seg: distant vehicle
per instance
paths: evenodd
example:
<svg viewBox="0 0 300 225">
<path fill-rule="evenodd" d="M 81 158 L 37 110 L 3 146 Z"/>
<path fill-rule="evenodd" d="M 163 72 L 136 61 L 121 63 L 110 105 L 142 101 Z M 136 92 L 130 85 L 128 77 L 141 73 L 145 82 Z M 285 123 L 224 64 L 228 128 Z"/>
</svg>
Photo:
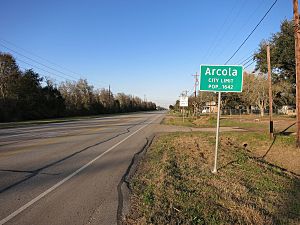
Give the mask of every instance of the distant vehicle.
<svg viewBox="0 0 300 225">
<path fill-rule="evenodd" d="M 202 113 L 209 113 L 210 111 L 209 107 L 204 107 L 204 110 L 203 108 Z"/>
<path fill-rule="evenodd" d="M 278 110 L 278 113 L 282 114 L 291 115 L 296 115 L 296 111 L 295 106 L 285 105 L 283 106 L 282 107 L 282 108 Z"/>
</svg>

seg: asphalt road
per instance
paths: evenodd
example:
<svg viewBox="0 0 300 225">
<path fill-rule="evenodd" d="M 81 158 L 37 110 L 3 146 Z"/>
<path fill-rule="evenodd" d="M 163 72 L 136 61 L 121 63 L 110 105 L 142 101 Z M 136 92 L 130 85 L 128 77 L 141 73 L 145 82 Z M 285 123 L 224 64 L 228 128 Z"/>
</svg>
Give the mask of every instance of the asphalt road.
<svg viewBox="0 0 300 225">
<path fill-rule="evenodd" d="M 117 224 L 117 214 L 120 214 L 122 207 L 127 201 L 127 194 L 122 192 L 122 180 L 135 154 L 140 151 L 148 144 L 164 114 L 160 112 L 151 112 L 92 119 L 18 128 L 0 129 L 0 224 L 35 225 L 105 224 Z"/>
</svg>

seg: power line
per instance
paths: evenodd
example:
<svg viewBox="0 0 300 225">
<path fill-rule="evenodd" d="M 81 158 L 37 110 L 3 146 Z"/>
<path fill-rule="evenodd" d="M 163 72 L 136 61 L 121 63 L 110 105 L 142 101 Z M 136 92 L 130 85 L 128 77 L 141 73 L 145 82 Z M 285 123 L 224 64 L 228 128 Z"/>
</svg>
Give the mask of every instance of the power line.
<svg viewBox="0 0 300 225">
<path fill-rule="evenodd" d="M 14 47 L 19 49 L 35 57 L 45 61 L 55 66 L 59 67 L 64 70 L 68 71 L 76 75 L 81 76 L 83 75 L 81 74 L 80 74 L 69 69 L 65 67 L 51 61 L 34 53 L 23 48 L 11 42 L 6 40 L 1 37 L 0 36 L 0 40 L 1 40 L 9 44 L 10 45 L 14 46 Z"/>
<path fill-rule="evenodd" d="M 244 63 L 243 62 L 243 66 L 247 65 L 249 62 L 254 61 L 252 57 L 251 59 L 250 59 Z"/>
<path fill-rule="evenodd" d="M 66 78 L 62 76 L 49 71 L 34 65 L 18 58 L 16 58 L 17 60 L 30 66 L 33 68 L 44 71 L 45 72 L 58 77 L 68 80 L 69 80 L 71 79 L 66 79 Z"/>
<path fill-rule="evenodd" d="M 254 32 L 264 19 L 274 6 L 277 2 L 279 0 L 275 0 L 271 6 L 261 19 L 258 23 L 246 38 L 238 48 L 233 54 L 226 62 L 225 64 L 227 64 L 236 54 L 246 42 Z"/>
<path fill-rule="evenodd" d="M 246 22 L 247 23 L 241 23 L 241 25 L 237 30 L 241 31 L 240 32 L 240 33 L 244 33 L 245 29 L 246 28 L 251 26 L 248 26 L 249 22 L 253 21 L 253 18 L 254 16 L 263 5 L 265 7 L 268 2 L 266 1 L 264 1 L 264 4 L 259 3 L 253 10 L 251 14 L 249 14 L 248 18 Z M 227 41 L 227 44 L 224 49 L 220 49 L 222 50 L 217 54 L 219 57 L 223 56 L 223 54 L 227 51 L 224 51 L 224 50 L 229 48 L 230 47 L 232 43 L 236 43 L 238 38 L 239 38 L 239 35 L 236 35 L 233 31 L 233 35 L 230 40 L 231 41 Z M 250 2 L 251 5 L 251 1 L 247 1 Z"/>
<path fill-rule="evenodd" d="M 254 63 L 257 61 L 254 60 L 253 62 L 249 64 L 245 67 L 243 68 L 246 69 Z"/>
<path fill-rule="evenodd" d="M 236 8 L 236 6 L 238 6 L 237 1 L 234 3 L 232 8 L 226 18 L 222 24 L 220 29 L 221 29 L 219 33 L 215 36 L 214 40 L 211 44 L 208 51 L 206 53 L 203 61 L 205 61 L 207 57 L 208 57 L 214 52 L 216 48 L 229 31 L 234 23 L 238 17 L 244 4 L 245 0 L 244 0 L 238 9 L 238 15 L 237 15 L 232 19 L 234 20 L 229 20 L 231 14 Z M 225 25 L 228 21 L 229 25 L 230 26 L 225 26 Z"/>
<path fill-rule="evenodd" d="M 221 45 L 224 39 L 227 34 L 228 33 L 229 33 L 228 38 L 229 40 L 230 36 L 230 33 L 233 33 L 233 36 L 232 35 L 230 41 L 227 40 L 226 43 L 225 47 L 219 48 L 216 49 L 215 54 L 221 57 L 226 51 L 223 50 L 227 49 L 231 45 L 238 36 L 239 35 L 234 34 L 236 32 L 226 32 L 219 40 L 219 41 Z M 247 5 L 250 1 L 242 2 L 242 7 L 234 17 L 235 19 L 232 23 L 230 27 L 231 28 L 232 28 L 232 24 L 238 20 L 238 16 L 243 12 L 244 14 L 246 10 L 244 10 Z M 258 7 L 250 14 L 251 15 L 247 18 L 251 18 L 254 14 L 256 11 Z M 243 23 L 242 26 L 245 26 L 245 23 Z M 249 19 L 247 23 L 248 25 L 249 21 Z M 241 28 L 237 29 L 240 30 L 241 30 Z M 229 31 L 231 30 L 226 30 Z M 238 23 L 237 24 L 238 26 Z"/>
<path fill-rule="evenodd" d="M 2 43 L 0 43 L 0 45 L 10 51 L 35 63 L 48 69 L 55 71 L 56 73 L 50 72 L 47 70 L 43 69 L 39 67 L 34 66 L 31 64 L 27 62 L 22 61 L 26 64 L 37 68 L 43 71 L 52 74 L 56 74 L 54 75 L 63 78 L 67 80 L 71 80 L 69 78 L 65 77 L 66 76 L 67 76 L 76 80 L 78 80 L 79 78 L 65 73 L 60 70 L 56 69 L 45 64 L 41 62 L 31 58 L 31 57 L 26 56 L 26 55 L 21 53 L 17 51 L 12 49 L 13 48 L 8 47 Z M 80 77 L 80 78 L 84 78 L 80 74 L 73 72 L 71 72 L 80 75 Z M 36 58 L 37 57 L 43 59 L 43 58 L 41 57 L 36 55 Z M 99 83 L 98 81 L 94 81 L 94 83 Z M 106 83 L 101 81 L 102 85 Z M 26 51 L 28 50 L 23 49 L 24 51 L 28 52 L 30 51 Z M 63 75 L 59 75 L 57 73 L 59 73 Z M 19 58 L 17 59 L 20 61 L 21 61 Z M 49 61 L 45 59 L 44 59 L 45 61 Z M 5 39 L 0 38 L 3 40 Z M 9 43 L 8 41 L 5 42 Z M 33 54 L 31 55 L 35 55 L 36 54 Z M 12 45 L 14 45 L 13 43 Z M 21 47 L 20 49 L 22 49 Z M 54 64 L 53 62 L 52 64 Z M 64 74 L 65 76 L 63 76 Z"/>
<path fill-rule="evenodd" d="M 252 54 L 246 57 L 244 57 L 240 60 L 239 60 L 237 64 L 240 65 L 238 64 L 242 64 L 251 58 L 255 55 L 253 52 Z"/>
<path fill-rule="evenodd" d="M 4 46 L 1 42 L 0 45 L 12 52 L 21 56 L 25 58 L 42 66 L 54 71 L 64 75 L 67 76 L 68 76 L 74 79 L 79 79 L 75 77 L 67 74 L 56 69 L 48 66 L 36 60 L 29 57 L 10 48 L 5 45 Z M 67 79 L 66 76 L 65 79 Z"/>
</svg>

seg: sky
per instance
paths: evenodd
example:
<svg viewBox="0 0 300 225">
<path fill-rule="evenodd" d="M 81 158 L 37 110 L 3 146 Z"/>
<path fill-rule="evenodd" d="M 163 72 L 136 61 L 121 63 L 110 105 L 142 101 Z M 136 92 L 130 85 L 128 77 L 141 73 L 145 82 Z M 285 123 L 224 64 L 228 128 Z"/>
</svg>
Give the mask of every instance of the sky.
<svg viewBox="0 0 300 225">
<path fill-rule="evenodd" d="M 10 0 L 1 2 L 0 27 L 0 51 L 10 53 L 16 57 L 18 65 L 23 69 L 28 69 L 32 68 L 42 76 L 46 76 L 52 79 L 57 83 L 67 80 L 87 79 L 94 88 L 106 88 L 110 85 L 111 89 L 114 94 L 121 92 L 134 95 L 165 107 L 175 103 L 182 91 L 188 90 L 191 95 L 194 90 L 194 79 L 192 75 L 199 72 L 201 64 L 224 64 L 235 51 L 271 6 L 275 0 L 152 0 L 50 0 Z M 260 42 L 267 39 L 280 30 L 280 24 L 285 19 L 292 19 L 293 15 L 292 0 L 278 0 L 274 7 L 249 39 L 236 55 L 228 64 L 237 65 L 256 51 Z M 251 72 L 256 64 L 252 64 L 245 70 Z"/>
</svg>

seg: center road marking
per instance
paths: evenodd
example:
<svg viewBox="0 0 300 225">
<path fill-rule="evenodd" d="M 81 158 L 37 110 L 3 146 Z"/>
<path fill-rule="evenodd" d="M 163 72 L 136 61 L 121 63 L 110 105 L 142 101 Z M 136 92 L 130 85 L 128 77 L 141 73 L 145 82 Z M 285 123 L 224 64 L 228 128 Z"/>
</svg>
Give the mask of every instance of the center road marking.
<svg viewBox="0 0 300 225">
<path fill-rule="evenodd" d="M 42 193 L 21 207 L 0 221 L 0 225 L 2 225 L 12 219 L 26 209 L 57 188 L 86 168 L 94 162 L 105 155 L 134 135 L 144 128 L 151 124 L 154 121 L 159 117 L 162 115 L 157 115 L 154 119 L 137 130 L 116 144 L 111 147 L 107 150 L 90 161 L 62 180 L 57 183 L 53 186 Z"/>
</svg>

